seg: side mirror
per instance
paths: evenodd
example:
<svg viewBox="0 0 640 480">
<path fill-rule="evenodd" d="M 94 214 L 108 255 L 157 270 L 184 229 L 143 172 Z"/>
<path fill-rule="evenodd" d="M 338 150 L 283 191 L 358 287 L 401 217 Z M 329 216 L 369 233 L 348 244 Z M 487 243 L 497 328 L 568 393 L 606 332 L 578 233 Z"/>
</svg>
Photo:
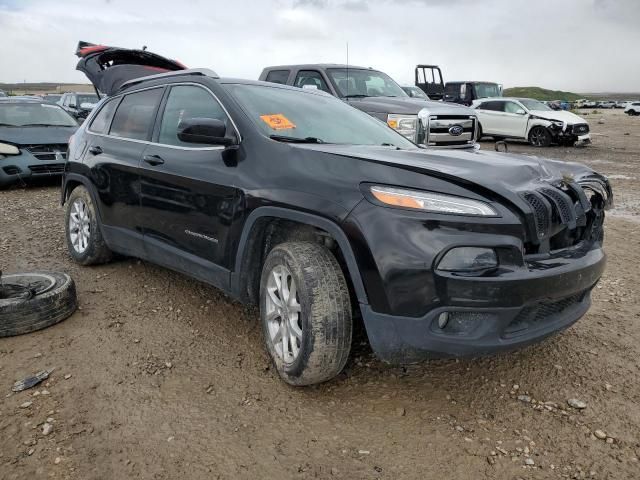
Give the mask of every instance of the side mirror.
<svg viewBox="0 0 640 480">
<path fill-rule="evenodd" d="M 524 109 L 517 109 L 515 113 L 519 115 L 525 115 L 526 113 Z"/>
<path fill-rule="evenodd" d="M 190 118 L 181 121 L 178 127 L 177 137 L 182 141 L 188 143 L 229 146 L 234 144 L 235 140 L 226 136 L 226 123 L 218 119 L 206 118 Z"/>
</svg>

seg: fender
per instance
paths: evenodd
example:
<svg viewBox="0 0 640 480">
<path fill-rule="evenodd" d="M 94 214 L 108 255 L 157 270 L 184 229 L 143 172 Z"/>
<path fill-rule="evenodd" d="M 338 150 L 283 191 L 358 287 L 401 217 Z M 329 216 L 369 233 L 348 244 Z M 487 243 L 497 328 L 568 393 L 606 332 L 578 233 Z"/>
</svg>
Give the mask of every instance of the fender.
<svg viewBox="0 0 640 480">
<path fill-rule="evenodd" d="M 240 274 L 250 233 L 256 221 L 263 217 L 272 217 L 295 221 L 320 228 L 331 234 L 338 244 L 344 256 L 352 283 L 359 303 L 368 305 L 368 300 L 351 245 L 346 235 L 339 225 L 328 219 L 304 212 L 278 207 L 258 207 L 248 216 L 241 234 L 236 255 L 235 266 L 231 281 L 233 292 L 240 292 L 241 288 L 240 281 Z"/>
<path fill-rule="evenodd" d="M 66 173 L 63 178 L 62 183 L 60 205 L 64 206 L 67 196 L 68 190 L 68 186 L 69 181 L 76 181 L 83 185 L 87 190 L 91 196 L 94 204 L 98 219 L 102 224 L 101 213 L 99 207 L 99 202 L 97 202 L 96 194 L 93 185 L 88 178 L 79 174 L 75 173 Z"/>
</svg>

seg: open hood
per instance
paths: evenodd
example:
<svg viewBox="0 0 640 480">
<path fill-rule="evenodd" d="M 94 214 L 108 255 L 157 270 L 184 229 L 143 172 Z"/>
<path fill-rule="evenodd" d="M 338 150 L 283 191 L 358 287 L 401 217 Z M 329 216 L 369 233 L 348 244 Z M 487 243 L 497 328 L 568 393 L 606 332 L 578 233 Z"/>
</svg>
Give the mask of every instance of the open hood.
<svg viewBox="0 0 640 480">
<path fill-rule="evenodd" d="M 177 61 L 169 59 L 145 50 L 129 49 L 92 44 L 87 42 L 79 41 L 76 54 L 80 59 L 77 65 L 76 69 L 84 73 L 98 91 L 107 95 L 111 95 L 115 93 L 128 81 L 155 74 L 187 69 L 184 65 Z"/>
</svg>

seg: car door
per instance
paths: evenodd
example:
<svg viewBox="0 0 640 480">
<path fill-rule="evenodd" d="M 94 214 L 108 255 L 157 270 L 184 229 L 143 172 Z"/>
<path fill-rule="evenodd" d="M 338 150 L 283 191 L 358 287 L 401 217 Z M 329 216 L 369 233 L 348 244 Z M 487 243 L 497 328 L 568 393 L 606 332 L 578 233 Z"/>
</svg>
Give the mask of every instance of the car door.
<svg viewBox="0 0 640 480">
<path fill-rule="evenodd" d="M 500 131 L 500 127 L 501 115 L 503 106 L 501 101 L 487 101 L 481 103 L 476 109 L 482 129 L 483 133 L 488 135 L 497 134 L 502 134 Z"/>
<path fill-rule="evenodd" d="M 152 261 L 189 274 L 224 289 L 228 287 L 230 266 L 229 243 L 230 228 L 240 200 L 239 191 L 233 186 L 236 182 L 234 165 L 226 165 L 223 157 L 224 147 L 181 142 L 177 135 L 181 121 L 196 118 L 218 119 L 226 122 L 228 135 L 236 135 L 235 127 L 225 110 L 213 93 L 205 86 L 198 84 L 174 84 L 168 88 L 154 131 L 154 142 L 145 149 L 140 169 L 141 217 L 147 256 Z"/>
<path fill-rule="evenodd" d="M 506 136 L 521 138 L 526 138 L 526 133 L 528 118 L 526 111 L 521 104 L 510 100 L 504 102 L 504 110 L 502 118 L 502 122 Z"/>
<path fill-rule="evenodd" d="M 99 112 L 93 119 L 87 130 L 87 146 L 84 156 L 84 163 L 90 170 L 89 176 L 95 189 L 103 233 L 109 244 L 121 253 L 137 256 L 143 256 L 143 243 L 139 212 L 140 197 L 139 169 L 143 154 L 151 136 L 155 117 L 165 88 L 159 87 L 132 93 L 112 99 L 103 104 Z"/>
</svg>

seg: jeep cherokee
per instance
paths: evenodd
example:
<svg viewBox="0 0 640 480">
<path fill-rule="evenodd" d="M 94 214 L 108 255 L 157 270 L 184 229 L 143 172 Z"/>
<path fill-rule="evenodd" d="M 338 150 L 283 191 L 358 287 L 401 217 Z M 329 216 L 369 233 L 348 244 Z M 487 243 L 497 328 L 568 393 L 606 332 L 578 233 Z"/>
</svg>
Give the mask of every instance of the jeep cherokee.
<svg viewBox="0 0 640 480">
<path fill-rule="evenodd" d="M 325 93 L 270 83 L 220 78 L 209 70 L 190 70 L 153 53 L 80 44 L 78 66 L 106 95 L 72 139 L 62 190 L 68 252 L 76 262 L 85 265 L 107 262 L 115 252 L 148 260 L 214 285 L 241 302 L 258 304 L 266 348 L 283 380 L 297 386 L 327 381 L 341 371 L 351 350 L 353 317 L 362 317 L 372 348 L 382 360 L 395 363 L 415 362 L 425 358 L 484 354 L 534 343 L 576 322 L 589 308 L 591 291 L 603 272 L 606 258 L 602 248 L 604 210 L 612 201 L 607 179 L 580 165 L 478 150 L 432 150 L 419 147 L 378 120 Z M 139 78 L 147 69 L 156 74 Z"/>
</svg>

